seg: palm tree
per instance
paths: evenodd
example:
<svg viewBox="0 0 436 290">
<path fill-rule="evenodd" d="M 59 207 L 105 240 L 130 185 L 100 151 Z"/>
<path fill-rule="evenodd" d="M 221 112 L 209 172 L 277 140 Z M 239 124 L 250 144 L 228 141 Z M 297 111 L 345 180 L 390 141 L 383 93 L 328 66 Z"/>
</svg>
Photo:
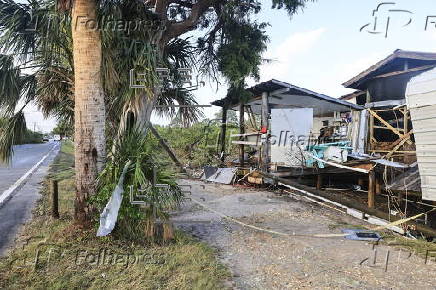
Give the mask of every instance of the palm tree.
<svg viewBox="0 0 436 290">
<path fill-rule="evenodd" d="M 23 110 L 31 101 L 37 104 L 44 114 L 54 116 L 71 124 L 75 123 L 76 159 L 76 184 L 77 188 L 76 219 L 82 222 L 88 218 L 87 198 L 95 192 L 95 177 L 103 166 L 105 155 L 105 126 L 108 121 L 116 129 L 130 110 L 139 111 L 137 104 L 141 104 L 143 96 L 151 90 L 131 90 L 128 86 L 128 72 L 130 68 L 145 69 L 157 66 L 157 61 L 152 52 L 152 48 L 146 41 L 151 37 L 148 30 L 137 30 L 128 35 L 123 31 L 110 30 L 96 31 L 83 27 L 87 20 L 97 18 L 95 5 L 84 0 L 76 1 L 71 14 L 58 12 L 53 1 L 38 2 L 32 1 L 27 4 L 18 4 L 11 0 L 1 0 L 0 5 L 0 48 L 4 54 L 0 55 L 0 107 L 5 118 L 1 124 L 0 137 L 0 159 L 7 160 L 11 157 L 14 142 L 23 135 L 26 127 Z M 151 16 L 140 1 L 134 1 L 135 5 L 125 5 L 109 2 L 100 12 L 109 15 L 119 15 L 133 19 L 144 19 Z M 159 108 L 158 113 L 173 116 L 177 113 L 170 106 L 176 102 L 182 104 L 196 104 L 190 92 L 181 92 L 177 94 L 171 88 L 163 89 L 157 102 L 169 106 Z M 164 53 L 166 65 L 175 68 L 188 62 L 189 48 L 188 42 L 178 40 L 170 43 Z M 202 115 L 198 110 L 186 109 L 183 112 L 184 122 L 196 121 Z M 142 41 L 139 49 L 131 49 L 127 41 Z M 157 77 L 151 72 L 148 76 L 149 87 L 153 87 Z M 114 135 L 117 131 L 108 133 Z"/>
<path fill-rule="evenodd" d="M 105 161 L 105 125 L 108 120 L 113 128 L 125 126 L 127 118 L 133 114 L 135 123 L 148 124 L 155 103 L 171 104 L 177 103 L 191 104 L 195 102 L 189 92 L 174 95 L 174 88 L 166 84 L 159 84 L 154 69 L 158 66 L 168 66 L 173 70 L 186 63 L 193 64 L 192 53 L 187 41 L 181 41 L 180 37 L 187 32 L 200 28 L 206 31 L 205 36 L 199 39 L 196 54 L 202 57 L 201 67 L 206 67 L 213 77 L 218 70 L 218 51 L 222 44 L 226 44 L 225 24 L 229 16 L 247 17 L 252 13 L 259 13 L 261 6 L 259 2 L 251 0 L 236 1 L 232 0 L 161 0 L 147 1 L 155 4 L 153 11 L 143 1 L 132 0 L 98 1 L 98 7 L 95 0 L 60 0 L 57 6 L 52 0 L 41 1 L 31 0 L 26 4 L 17 3 L 12 0 L 0 0 L 0 49 L 3 54 L 0 58 L 0 105 L 7 119 L 0 137 L 0 158 L 10 159 L 13 141 L 22 131 L 24 120 L 22 109 L 33 100 L 45 113 L 72 120 L 75 124 L 76 160 L 76 219 L 82 222 L 89 218 L 87 198 L 95 192 L 95 178 Z M 150 20 L 161 27 L 146 27 L 133 32 L 93 29 L 102 15 L 108 15 L 125 20 Z M 147 70 L 147 89 L 131 90 L 128 86 L 128 72 L 131 68 Z M 277 8 L 285 8 L 291 13 L 304 5 L 305 0 L 272 0 Z M 129 50 L 124 44 L 126 40 L 141 42 L 140 49 Z M 181 112 L 191 121 L 197 118 L 198 112 L 186 110 Z M 159 112 L 174 115 L 176 111 L 167 106 Z M 63 21 L 51 21 L 60 15 Z M 28 27 L 36 28 L 29 32 Z M 20 101 L 25 104 L 19 108 Z"/>
<path fill-rule="evenodd" d="M 75 214 L 76 220 L 82 223 L 89 219 L 88 198 L 96 193 L 96 178 L 104 166 L 106 154 L 105 123 L 106 119 L 104 89 L 103 91 L 101 70 L 102 64 L 102 47 L 100 31 L 86 25 L 88 21 L 97 21 L 97 15 L 96 4 L 94 0 L 75 0 L 72 9 L 72 19 L 71 24 L 73 45 L 75 108 L 74 126 L 75 130 L 75 147 L 76 195 Z"/>
</svg>

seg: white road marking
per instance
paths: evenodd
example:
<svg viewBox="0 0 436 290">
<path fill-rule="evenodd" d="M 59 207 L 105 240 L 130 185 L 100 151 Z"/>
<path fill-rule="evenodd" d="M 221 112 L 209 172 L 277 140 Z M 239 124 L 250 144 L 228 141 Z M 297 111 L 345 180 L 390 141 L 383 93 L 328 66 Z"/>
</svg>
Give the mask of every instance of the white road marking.
<svg viewBox="0 0 436 290">
<path fill-rule="evenodd" d="M 4 204 L 11 196 L 26 180 L 26 179 L 30 177 L 33 173 L 45 160 L 58 145 L 54 145 L 44 157 L 39 161 L 28 171 L 11 186 L 0 195 L 0 206 L 1 208 Z"/>
</svg>

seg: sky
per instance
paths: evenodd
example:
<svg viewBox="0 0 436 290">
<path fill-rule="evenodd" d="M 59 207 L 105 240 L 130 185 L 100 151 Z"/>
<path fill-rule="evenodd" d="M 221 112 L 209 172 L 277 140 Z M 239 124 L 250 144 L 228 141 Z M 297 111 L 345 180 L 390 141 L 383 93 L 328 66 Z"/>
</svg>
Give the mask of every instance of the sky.
<svg viewBox="0 0 436 290">
<path fill-rule="evenodd" d="M 337 98 L 352 91 L 340 85 L 398 49 L 431 52 L 436 52 L 436 7 L 433 0 L 412 1 L 408 0 L 387 1 L 361 0 L 319 0 L 308 4 L 304 10 L 290 18 L 285 11 L 270 9 L 271 0 L 262 0 L 264 9 L 255 18 L 261 22 L 267 22 L 271 25 L 266 30 L 270 40 L 264 58 L 273 59 L 272 63 L 262 65 L 260 70 L 261 82 L 275 79 Z M 199 104 L 208 106 L 212 101 L 226 97 L 226 83 L 221 83 L 217 91 L 217 83 L 207 83 L 205 87 L 198 89 L 194 94 Z M 31 108 L 25 113 L 29 129 L 35 127 L 43 131 L 50 131 L 55 124 L 55 120 L 44 120 L 41 113 L 36 112 L 36 108 Z M 212 119 L 220 107 L 204 108 L 205 117 Z M 152 122 L 164 125 L 168 124 L 168 120 L 153 116 Z M 392 3 L 381 5 L 376 13 L 377 25 L 375 26 L 373 12 L 382 3 Z M 248 80 L 250 86 L 257 83 L 252 80 Z M 385 27 L 389 17 L 389 29 Z"/>
</svg>

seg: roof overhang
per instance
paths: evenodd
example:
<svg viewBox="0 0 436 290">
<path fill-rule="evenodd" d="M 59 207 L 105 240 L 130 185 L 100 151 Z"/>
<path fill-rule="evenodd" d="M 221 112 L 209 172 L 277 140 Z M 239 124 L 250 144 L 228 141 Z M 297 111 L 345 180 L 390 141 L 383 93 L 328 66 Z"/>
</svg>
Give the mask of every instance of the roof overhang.
<svg viewBox="0 0 436 290">
<path fill-rule="evenodd" d="M 322 94 L 321 94 L 283 82 L 274 79 L 267 82 L 263 82 L 248 89 L 246 89 L 254 95 L 243 104 L 251 107 L 254 114 L 261 114 L 262 98 L 262 94 L 266 91 L 269 95 L 270 108 L 313 108 L 315 117 L 328 114 L 335 112 L 347 112 L 353 110 L 363 110 L 361 106 L 354 104 Z M 240 102 L 238 101 L 230 104 L 229 107 L 237 111 Z M 220 100 L 212 103 L 214 105 L 222 106 L 225 102 L 225 100 Z"/>
<path fill-rule="evenodd" d="M 342 85 L 347 88 L 361 89 L 361 85 L 368 80 L 378 76 L 382 74 L 387 74 L 391 73 L 398 74 L 401 72 L 397 72 L 387 71 L 383 72 L 383 68 L 384 68 L 393 62 L 398 59 L 402 59 L 420 61 L 426 61 L 432 64 L 436 62 L 436 53 L 432 53 L 411 51 L 407 51 L 398 49 L 393 53 L 386 58 L 380 61 L 363 72 L 344 83 Z"/>
</svg>

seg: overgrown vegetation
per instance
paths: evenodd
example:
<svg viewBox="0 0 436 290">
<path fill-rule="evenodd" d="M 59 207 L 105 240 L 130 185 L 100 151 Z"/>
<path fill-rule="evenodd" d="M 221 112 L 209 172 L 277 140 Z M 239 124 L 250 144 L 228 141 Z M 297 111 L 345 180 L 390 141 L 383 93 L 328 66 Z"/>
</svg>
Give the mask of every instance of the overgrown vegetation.
<svg viewBox="0 0 436 290">
<path fill-rule="evenodd" d="M 168 211 L 177 207 L 181 204 L 183 195 L 174 178 L 174 174 L 169 170 L 165 163 L 155 157 L 159 153 L 152 139 L 144 135 L 142 130 L 135 128 L 125 132 L 112 146 L 113 150 L 109 155 L 105 168 L 100 175 L 98 180 L 99 186 L 98 194 L 92 197 L 92 202 L 98 207 L 99 211 L 103 209 L 119 181 L 123 169 L 127 165 L 127 169 L 124 179 L 124 193 L 118 219 L 117 231 L 122 233 L 141 237 L 156 238 L 161 237 L 165 240 L 173 237 L 172 226 L 168 223 L 169 217 Z M 136 204 L 132 204 L 130 194 L 138 201 L 147 203 L 144 209 Z M 163 236 L 159 231 L 157 225 L 163 225 Z M 158 188 L 156 184 L 164 184 L 169 188 Z M 137 224 L 142 225 L 143 230 L 138 231 Z"/>
<path fill-rule="evenodd" d="M 161 136 L 165 139 L 175 152 L 180 161 L 192 169 L 200 168 L 206 165 L 220 165 L 219 154 L 219 138 L 221 127 L 221 121 L 217 119 L 212 120 L 206 119 L 202 121 L 194 123 L 191 127 L 182 127 L 173 125 L 167 126 L 159 126 L 156 128 Z M 227 161 L 237 157 L 238 151 L 237 146 L 232 145 L 230 135 L 233 134 L 237 134 L 239 129 L 237 123 L 230 120 L 227 124 L 226 141 L 226 151 Z"/>
<path fill-rule="evenodd" d="M 41 198 L 34 213 L 34 219 L 26 225 L 17 247 L 7 257 L 0 260 L 0 289 L 81 289 L 85 288 L 98 289 L 104 288 L 111 289 L 223 289 L 223 282 L 228 278 L 228 271 L 216 260 L 214 251 L 209 247 L 190 238 L 179 232 L 175 233 L 175 240 L 171 243 L 163 245 L 141 243 L 130 240 L 125 236 L 112 236 L 101 238 L 95 237 L 95 229 L 83 231 L 72 224 L 74 205 L 74 171 L 73 144 L 65 141 L 62 145 L 61 151 L 50 168 L 50 173 L 44 184 Z M 48 181 L 53 178 L 59 180 L 60 220 L 54 220 L 49 217 L 50 203 Z"/>
</svg>

